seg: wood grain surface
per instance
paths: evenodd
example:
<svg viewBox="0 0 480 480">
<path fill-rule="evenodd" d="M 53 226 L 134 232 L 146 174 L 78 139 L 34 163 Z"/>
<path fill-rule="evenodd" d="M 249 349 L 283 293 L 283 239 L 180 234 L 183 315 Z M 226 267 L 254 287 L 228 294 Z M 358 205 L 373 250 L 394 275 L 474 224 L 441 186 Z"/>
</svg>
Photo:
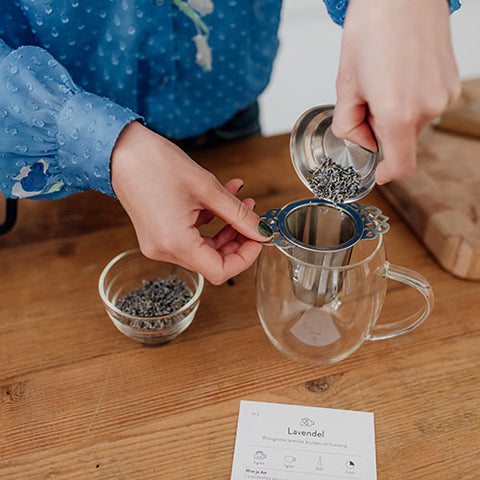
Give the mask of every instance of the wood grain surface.
<svg viewBox="0 0 480 480">
<path fill-rule="evenodd" d="M 254 268 L 236 277 L 233 285 L 206 286 L 195 322 L 177 339 L 164 347 L 148 348 L 129 340 L 114 328 L 103 309 L 97 290 L 98 277 L 105 264 L 115 255 L 136 245 L 134 232 L 117 202 L 92 192 L 56 201 L 20 201 L 18 226 L 0 239 L 0 479 L 62 479 L 229 480 L 240 399 L 369 411 L 374 412 L 379 480 L 475 480 L 479 479 L 480 423 L 480 342 L 479 285 L 453 277 L 440 267 L 384 199 L 375 191 L 362 203 L 378 205 L 391 219 L 391 230 L 385 238 L 389 261 L 415 269 L 430 280 L 437 298 L 432 316 L 417 330 L 396 339 L 367 343 L 345 361 L 326 367 L 304 365 L 289 360 L 274 349 L 261 329 L 255 309 Z M 255 197 L 259 213 L 309 195 L 295 175 L 289 159 L 287 135 L 268 139 L 257 138 L 191 154 L 223 181 L 240 176 L 247 184 L 240 194 Z M 418 299 L 413 290 L 392 282 L 382 314 L 384 322 L 408 313 Z"/>
<path fill-rule="evenodd" d="M 419 138 L 418 163 L 416 171 L 411 177 L 391 182 L 381 187 L 381 191 L 435 257 L 443 268 L 458 277 L 473 280 L 480 280 L 480 139 L 437 130 L 429 126 Z"/>
<path fill-rule="evenodd" d="M 457 133 L 474 136 L 480 138 L 480 79 L 471 79 L 462 83 L 462 92 L 460 98 L 443 113 L 437 124 L 438 128 Z"/>
</svg>

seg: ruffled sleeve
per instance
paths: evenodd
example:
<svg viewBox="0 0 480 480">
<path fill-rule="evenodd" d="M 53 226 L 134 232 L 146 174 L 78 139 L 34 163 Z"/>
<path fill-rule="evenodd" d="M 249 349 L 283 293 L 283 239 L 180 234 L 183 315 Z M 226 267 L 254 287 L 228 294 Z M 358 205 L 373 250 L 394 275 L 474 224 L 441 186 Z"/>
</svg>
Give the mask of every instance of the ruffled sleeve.
<svg viewBox="0 0 480 480">
<path fill-rule="evenodd" d="M 102 97 L 86 92 L 76 85 L 64 67 L 46 51 L 37 47 L 27 46 L 12 50 L 0 39 L 0 186 L 3 194 L 10 198 L 59 198 L 77 192 L 93 189 L 109 195 L 114 195 L 111 185 L 110 172 L 110 157 L 117 138 L 124 127 L 141 116 Z"/>
<path fill-rule="evenodd" d="M 347 9 L 350 0 L 324 0 L 325 5 L 330 16 L 333 21 L 338 25 L 343 26 Z M 461 7 L 460 0 L 448 0 L 450 8 L 450 14 L 457 10 Z"/>
</svg>

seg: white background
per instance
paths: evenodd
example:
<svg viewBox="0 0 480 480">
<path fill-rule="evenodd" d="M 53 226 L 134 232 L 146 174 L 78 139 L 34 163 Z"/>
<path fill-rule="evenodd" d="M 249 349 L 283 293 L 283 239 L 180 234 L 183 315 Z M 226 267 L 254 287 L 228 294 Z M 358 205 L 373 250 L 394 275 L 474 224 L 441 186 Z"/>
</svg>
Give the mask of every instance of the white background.
<svg viewBox="0 0 480 480">
<path fill-rule="evenodd" d="M 331 21 L 327 13 L 322 0 L 284 0 L 279 36 L 281 44 L 275 65 L 271 83 L 260 99 L 262 128 L 265 136 L 289 132 L 295 121 L 302 112 L 315 105 L 335 103 L 335 85 L 340 49 L 342 29 Z M 452 15 L 451 20 L 453 46 L 462 79 L 480 77 L 480 0 L 464 0 L 461 9 Z"/>
</svg>

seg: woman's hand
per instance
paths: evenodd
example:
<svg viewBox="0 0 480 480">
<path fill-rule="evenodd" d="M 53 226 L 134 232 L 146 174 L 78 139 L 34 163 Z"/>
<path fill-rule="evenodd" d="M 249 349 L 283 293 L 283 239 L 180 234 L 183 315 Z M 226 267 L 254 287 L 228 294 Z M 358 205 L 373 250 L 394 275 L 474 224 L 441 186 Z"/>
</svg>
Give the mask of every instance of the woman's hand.
<svg viewBox="0 0 480 480">
<path fill-rule="evenodd" d="M 122 131 L 112 154 L 111 164 L 113 189 L 133 223 L 141 250 L 147 257 L 175 263 L 202 274 L 213 284 L 220 284 L 248 268 L 255 260 L 261 249 L 261 242 L 267 240 L 272 233 L 253 211 L 254 201 L 248 198 L 242 202 L 234 196 L 243 183 L 240 179 L 231 180 L 223 187 L 213 175 L 203 169 L 172 143 L 134 121 Z M 202 236 L 197 228 L 210 221 L 216 215 L 228 224 L 213 238 Z"/>
<path fill-rule="evenodd" d="M 334 115 L 333 130 L 335 134 L 372 150 L 377 150 L 371 128 L 380 144 L 383 158 L 376 171 L 376 180 L 380 184 L 413 174 L 416 164 L 416 139 L 426 124 L 442 113 L 447 106 L 460 95 L 460 84 L 450 38 L 448 0 L 350 0 L 345 21 L 339 71 L 337 81 L 337 102 Z"/>
</svg>

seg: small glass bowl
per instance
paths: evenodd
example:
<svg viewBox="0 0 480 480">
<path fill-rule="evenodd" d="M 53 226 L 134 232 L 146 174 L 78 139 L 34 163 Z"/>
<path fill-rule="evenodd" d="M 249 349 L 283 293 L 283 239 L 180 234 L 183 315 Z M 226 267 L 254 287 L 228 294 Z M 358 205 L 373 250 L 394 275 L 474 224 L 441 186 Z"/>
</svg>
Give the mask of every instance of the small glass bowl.
<svg viewBox="0 0 480 480">
<path fill-rule="evenodd" d="M 146 345 L 160 345 L 170 341 L 176 337 L 190 325 L 198 309 L 204 284 L 203 276 L 174 264 L 147 259 L 138 249 L 119 254 L 108 263 L 101 274 L 98 286 L 100 295 L 108 315 L 118 330 L 130 338 Z M 148 317 L 136 316 L 128 314 L 116 307 L 117 301 L 147 281 L 155 280 L 159 278 L 166 278 L 170 276 L 176 276 L 185 283 L 193 295 L 189 301 L 175 312 L 162 316 Z"/>
</svg>

